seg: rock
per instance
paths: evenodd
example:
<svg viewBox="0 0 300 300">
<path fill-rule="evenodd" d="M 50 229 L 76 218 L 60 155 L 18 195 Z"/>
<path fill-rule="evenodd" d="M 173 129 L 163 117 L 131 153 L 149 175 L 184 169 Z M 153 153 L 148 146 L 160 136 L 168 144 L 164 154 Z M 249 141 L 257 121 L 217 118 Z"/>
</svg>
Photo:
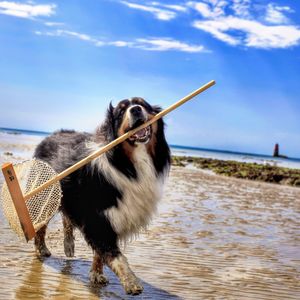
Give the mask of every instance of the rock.
<svg viewBox="0 0 300 300">
<path fill-rule="evenodd" d="M 13 156 L 13 153 L 11 152 L 4 152 L 4 155 L 9 156 Z"/>
</svg>

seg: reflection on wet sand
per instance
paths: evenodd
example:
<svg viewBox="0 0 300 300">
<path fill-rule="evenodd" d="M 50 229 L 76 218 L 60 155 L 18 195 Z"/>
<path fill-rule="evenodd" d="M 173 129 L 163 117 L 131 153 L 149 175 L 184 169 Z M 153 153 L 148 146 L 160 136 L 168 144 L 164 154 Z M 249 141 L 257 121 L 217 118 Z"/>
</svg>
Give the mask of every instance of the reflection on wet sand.
<svg viewBox="0 0 300 300">
<path fill-rule="evenodd" d="M 66 259 L 54 257 L 48 258 L 42 260 L 34 257 L 24 271 L 21 281 L 16 288 L 13 299 L 47 299 L 51 298 L 58 299 L 116 299 L 132 298 L 130 296 L 126 296 L 113 273 L 106 269 L 110 279 L 110 286 L 102 288 L 98 285 L 90 284 L 87 276 L 90 265 L 89 261 L 77 259 Z M 150 295 L 155 296 L 159 299 L 180 299 L 180 298 L 167 292 L 143 282 L 144 286 L 148 290 Z M 142 298 L 147 300 L 147 296 Z"/>
<path fill-rule="evenodd" d="M 97 289 L 90 288 L 74 276 L 73 269 L 77 264 L 77 260 L 66 260 L 54 257 L 41 260 L 37 258 L 33 258 L 28 268 L 25 272 L 23 280 L 16 290 L 15 298 L 18 299 L 47 299 L 51 298 L 60 299 L 65 299 L 69 295 L 73 299 L 87 298 L 92 299 L 98 299 L 101 295 Z"/>
<path fill-rule="evenodd" d="M 28 270 L 24 271 L 25 275 L 21 285 L 17 287 L 15 294 L 15 298 L 18 299 L 30 298 L 34 295 L 42 299 L 45 298 L 45 290 L 43 286 L 43 264 L 36 258 L 34 258 Z"/>
<path fill-rule="evenodd" d="M 186 168 L 173 168 L 159 211 L 148 231 L 127 245 L 125 252 L 133 269 L 144 284 L 145 289 L 143 294 L 134 299 L 296 299 L 300 299 L 300 251 L 300 189 L 217 176 L 200 170 L 190 170 Z M 103 288 L 89 283 L 88 274 L 93 254 L 77 231 L 76 233 L 75 258 L 69 259 L 64 256 L 60 215 L 53 219 L 46 239 L 53 256 L 42 261 L 35 257 L 32 241 L 27 244 L 18 240 L 8 227 L 0 212 L 0 278 L 1 284 L 0 299 L 129 299 L 134 298 L 125 294 L 115 275 L 106 268 L 105 272 L 110 281 L 109 285 Z"/>
</svg>

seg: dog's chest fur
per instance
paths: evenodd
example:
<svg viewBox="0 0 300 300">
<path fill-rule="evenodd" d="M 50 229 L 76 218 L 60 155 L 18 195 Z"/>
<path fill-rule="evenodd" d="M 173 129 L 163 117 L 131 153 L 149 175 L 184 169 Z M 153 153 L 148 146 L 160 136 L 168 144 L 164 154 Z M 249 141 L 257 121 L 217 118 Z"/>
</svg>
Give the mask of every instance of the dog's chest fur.
<svg viewBox="0 0 300 300">
<path fill-rule="evenodd" d="M 118 233 L 120 238 L 125 238 L 130 235 L 138 233 L 141 228 L 145 228 L 149 223 L 152 216 L 156 210 L 158 200 L 161 198 L 165 176 L 161 175 L 157 176 L 152 160 L 147 151 L 145 145 L 138 145 L 133 154 L 133 159 L 137 174 L 137 179 L 130 179 L 111 165 L 108 161 L 106 156 L 102 156 L 94 161 L 95 166 L 104 174 L 108 181 L 121 191 L 123 195 L 122 199 L 118 199 L 118 206 L 109 208 L 105 212 L 106 217 L 108 218 L 116 233 Z"/>
</svg>

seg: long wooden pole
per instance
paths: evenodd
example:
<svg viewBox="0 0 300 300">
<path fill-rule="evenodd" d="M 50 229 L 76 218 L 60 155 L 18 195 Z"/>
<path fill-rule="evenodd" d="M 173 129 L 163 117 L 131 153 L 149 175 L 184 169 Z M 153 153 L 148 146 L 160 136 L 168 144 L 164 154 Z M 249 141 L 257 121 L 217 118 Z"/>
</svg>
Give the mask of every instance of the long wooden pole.
<svg viewBox="0 0 300 300">
<path fill-rule="evenodd" d="M 108 151 L 114 147 L 127 139 L 138 131 L 152 124 L 170 112 L 174 110 L 197 95 L 201 93 L 209 88 L 215 84 L 214 79 L 181 99 L 166 109 L 162 111 L 157 114 L 150 120 L 145 123 L 134 129 L 129 131 L 103 147 L 97 150 L 85 158 L 58 174 L 54 177 L 35 189 L 25 195 L 24 196 L 25 201 L 56 182 L 62 179 L 83 166 L 87 164 L 95 158 Z"/>
</svg>

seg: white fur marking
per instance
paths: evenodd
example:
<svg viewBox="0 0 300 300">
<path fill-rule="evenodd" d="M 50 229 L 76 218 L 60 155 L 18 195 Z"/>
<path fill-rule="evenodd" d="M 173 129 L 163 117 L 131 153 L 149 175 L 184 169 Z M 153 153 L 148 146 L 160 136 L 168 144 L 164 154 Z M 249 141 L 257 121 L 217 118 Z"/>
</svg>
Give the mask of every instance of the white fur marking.
<svg viewBox="0 0 300 300">
<path fill-rule="evenodd" d="M 122 255 L 119 255 L 119 256 L 115 258 L 111 261 L 109 265 L 110 267 L 115 273 L 119 278 L 127 294 L 139 294 L 143 291 L 143 287 L 144 286 L 140 285 L 139 281 L 135 275 L 130 268 L 128 263 L 126 257 Z"/>
<path fill-rule="evenodd" d="M 133 152 L 134 165 L 137 172 L 137 179 L 129 179 L 122 173 L 109 163 L 106 155 L 103 155 L 93 160 L 92 165 L 102 171 L 109 182 L 118 188 L 123 194 L 122 199 L 118 199 L 118 207 L 112 207 L 106 210 L 105 214 L 110 221 L 115 231 L 119 234 L 120 238 L 125 238 L 139 232 L 141 228 L 145 228 L 149 223 L 153 215 L 156 211 L 158 201 L 162 195 L 164 181 L 166 176 L 164 175 L 157 177 L 151 158 L 147 152 L 145 145 L 139 144 Z M 93 147 L 99 148 L 99 145 L 94 144 Z M 88 146 L 91 148 L 91 144 Z"/>
<path fill-rule="evenodd" d="M 124 275 L 123 276 L 128 273 L 132 273 L 131 269 L 129 267 L 128 262 L 125 256 L 123 255 L 119 255 L 118 257 L 113 258 L 113 259 L 110 263 L 110 265 L 111 269 L 118 275 L 120 276 Z"/>
</svg>

